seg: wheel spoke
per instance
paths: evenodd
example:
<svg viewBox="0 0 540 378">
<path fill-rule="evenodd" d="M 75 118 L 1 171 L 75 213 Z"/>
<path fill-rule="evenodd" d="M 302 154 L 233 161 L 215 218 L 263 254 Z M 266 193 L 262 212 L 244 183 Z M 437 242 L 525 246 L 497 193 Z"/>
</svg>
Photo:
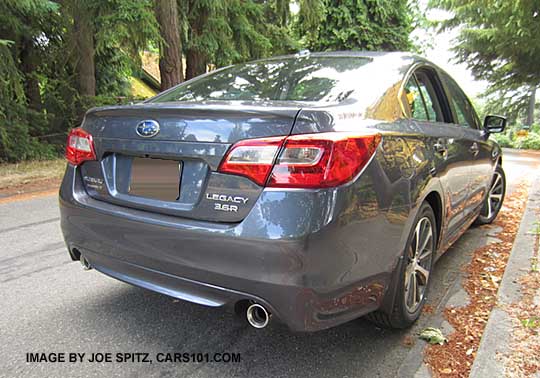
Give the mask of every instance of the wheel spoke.
<svg viewBox="0 0 540 378">
<path fill-rule="evenodd" d="M 408 291 L 409 284 L 410 282 L 411 274 L 410 270 L 411 266 L 409 265 L 406 270 L 405 273 L 405 290 Z"/>
<path fill-rule="evenodd" d="M 418 261 L 421 262 L 425 260 L 427 258 L 432 254 L 432 250 L 430 249 L 425 249 L 422 254 L 418 257 Z"/>
<path fill-rule="evenodd" d="M 421 281 L 425 284 L 427 283 L 430 273 L 427 269 L 420 265 L 417 265 L 416 270 L 422 277 L 423 281 Z"/>
<path fill-rule="evenodd" d="M 492 199 L 496 199 L 494 200 L 500 201 L 502 198 L 502 194 L 491 194 L 490 197 Z"/>
<path fill-rule="evenodd" d="M 418 302 L 418 281 L 414 272 L 411 277 L 412 284 L 413 290 L 413 303 L 412 303 L 416 308 L 416 306 Z"/>
<path fill-rule="evenodd" d="M 496 187 L 494 187 L 491 189 L 491 193 L 494 194 L 501 194 L 502 192 L 502 183 L 500 184 Z"/>
<path fill-rule="evenodd" d="M 427 229 L 427 235 L 423 238 L 422 245 L 418 252 L 418 255 L 421 256 L 426 248 L 429 242 L 431 241 L 432 237 L 432 231 L 431 227 L 428 226 Z M 421 257 L 418 257 L 418 259 L 421 259 Z"/>
<path fill-rule="evenodd" d="M 422 227 L 423 219 L 421 219 L 418 223 L 415 230 L 415 244 L 414 253 L 413 257 L 417 256 L 419 252 L 420 238 Z"/>
<path fill-rule="evenodd" d="M 497 173 L 496 176 L 496 178 L 492 186 L 492 188 L 496 188 L 501 180 L 501 175 Z"/>
<path fill-rule="evenodd" d="M 408 249 L 408 256 L 411 261 L 413 259 L 415 255 L 415 251 L 413 249 L 412 244 Z"/>
<path fill-rule="evenodd" d="M 407 274 L 407 282 L 405 288 L 406 293 L 405 300 L 408 307 L 413 307 L 414 305 L 413 291 L 412 287 L 414 283 L 413 280 L 414 272 L 410 272 L 412 273 Z"/>
</svg>

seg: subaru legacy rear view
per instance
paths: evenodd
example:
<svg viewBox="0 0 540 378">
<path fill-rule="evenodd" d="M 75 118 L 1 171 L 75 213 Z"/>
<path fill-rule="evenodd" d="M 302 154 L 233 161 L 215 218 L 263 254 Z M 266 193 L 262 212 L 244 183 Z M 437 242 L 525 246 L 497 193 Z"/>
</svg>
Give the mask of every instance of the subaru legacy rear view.
<svg viewBox="0 0 540 378">
<path fill-rule="evenodd" d="M 314 331 L 332 327 L 365 315 L 376 323 L 395 328 L 409 327 L 420 315 L 431 283 L 435 261 L 473 222 L 484 224 L 494 221 L 505 197 L 505 182 L 501 150 L 488 136 L 505 129 L 506 119 L 488 115 L 482 124 L 468 99 L 453 79 L 427 60 L 405 53 L 346 52 L 303 54 L 261 60 L 219 69 L 178 85 L 141 104 L 89 109 L 81 126 L 70 131 L 66 152 L 68 164 L 60 191 L 61 226 L 71 258 L 118 280 L 201 305 L 234 309 L 253 326 L 260 329 L 272 322 L 282 322 L 295 331 Z"/>
</svg>

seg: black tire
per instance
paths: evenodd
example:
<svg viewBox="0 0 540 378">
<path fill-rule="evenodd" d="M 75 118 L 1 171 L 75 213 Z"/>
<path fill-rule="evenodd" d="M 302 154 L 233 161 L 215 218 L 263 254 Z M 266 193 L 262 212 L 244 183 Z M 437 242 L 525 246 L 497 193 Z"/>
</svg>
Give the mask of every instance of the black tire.
<svg viewBox="0 0 540 378">
<path fill-rule="evenodd" d="M 506 189 L 506 180 L 504 171 L 500 165 L 498 165 L 495 170 L 490 186 L 479 215 L 475 221 L 475 224 L 480 225 L 491 224 L 496 218 L 502 206 L 504 200 Z M 497 201 L 494 196 L 500 196 Z M 500 182 L 496 181 L 500 178 Z"/>
<path fill-rule="evenodd" d="M 367 315 L 368 319 L 378 325 L 387 328 L 401 329 L 411 326 L 419 317 L 426 300 L 431 281 L 429 278 L 433 269 L 438 237 L 435 216 L 433 210 L 429 204 L 425 202 L 421 206 L 410 233 L 399 269 L 393 309 L 391 313 L 386 313 L 381 311 L 377 311 Z M 421 227 L 428 226 L 431 231 L 431 240 L 424 250 L 431 247 L 431 253 L 429 261 L 425 260 L 420 263 L 424 269 L 429 268 L 429 273 L 421 293 L 421 297 L 416 305 L 411 308 L 408 295 L 412 292 L 406 288 L 406 281 L 409 276 L 408 283 L 411 284 L 411 271 L 415 272 L 415 284 L 425 275 L 416 273 L 415 266 L 413 262 L 416 244 L 417 227 Z"/>
</svg>

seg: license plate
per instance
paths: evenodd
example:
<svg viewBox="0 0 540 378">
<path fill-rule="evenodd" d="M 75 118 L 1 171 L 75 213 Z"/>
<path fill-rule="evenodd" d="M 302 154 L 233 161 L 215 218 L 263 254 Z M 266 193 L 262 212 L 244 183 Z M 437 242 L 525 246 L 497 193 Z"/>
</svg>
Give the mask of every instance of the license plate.
<svg viewBox="0 0 540 378">
<path fill-rule="evenodd" d="M 178 199 L 179 195 L 179 189 L 182 165 L 179 161 L 150 158 L 141 158 L 135 157 L 132 161 L 131 176 L 129 192 L 132 195 L 167 201 L 174 201 Z"/>
</svg>

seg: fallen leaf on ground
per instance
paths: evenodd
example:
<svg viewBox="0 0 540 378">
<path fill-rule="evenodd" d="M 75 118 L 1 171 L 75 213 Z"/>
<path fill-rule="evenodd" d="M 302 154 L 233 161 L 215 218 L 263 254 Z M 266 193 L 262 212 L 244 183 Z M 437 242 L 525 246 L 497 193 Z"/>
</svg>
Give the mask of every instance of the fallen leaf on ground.
<svg viewBox="0 0 540 378">
<path fill-rule="evenodd" d="M 428 327 L 421 331 L 420 336 L 419 334 L 420 339 L 422 339 L 427 341 L 431 344 L 436 344 L 443 345 L 447 340 L 442 333 L 443 332 L 439 329 L 431 327 Z"/>
<path fill-rule="evenodd" d="M 522 183 L 507 197 L 499 215 L 493 225 L 483 227 L 487 230 L 491 230 L 498 240 L 480 247 L 473 252 L 473 256 L 470 263 L 465 266 L 463 270 L 464 275 L 463 286 L 469 297 L 469 303 L 461 307 L 449 307 L 444 310 L 444 316 L 454 330 L 451 334 L 447 335 L 448 341 L 442 345 L 430 345 L 426 348 L 424 361 L 429 367 L 434 377 L 468 377 L 481 340 L 485 325 L 493 308 L 497 303 L 497 293 L 520 222 L 527 199 L 527 183 Z M 516 362 L 512 364 L 504 364 L 528 373 L 535 370 L 540 363 L 540 341 L 531 337 L 540 337 L 532 334 L 537 330 L 524 326 L 522 322 L 518 321 L 519 328 L 526 336 L 532 335 L 527 341 L 527 345 L 513 350 L 523 350 L 516 357 Z M 516 317 L 521 320 L 528 319 L 538 314 L 538 306 L 535 313 L 529 310 L 525 315 L 521 311 Z M 519 283 L 517 277 L 514 283 Z M 520 376 L 533 376 L 525 374 Z"/>
</svg>

